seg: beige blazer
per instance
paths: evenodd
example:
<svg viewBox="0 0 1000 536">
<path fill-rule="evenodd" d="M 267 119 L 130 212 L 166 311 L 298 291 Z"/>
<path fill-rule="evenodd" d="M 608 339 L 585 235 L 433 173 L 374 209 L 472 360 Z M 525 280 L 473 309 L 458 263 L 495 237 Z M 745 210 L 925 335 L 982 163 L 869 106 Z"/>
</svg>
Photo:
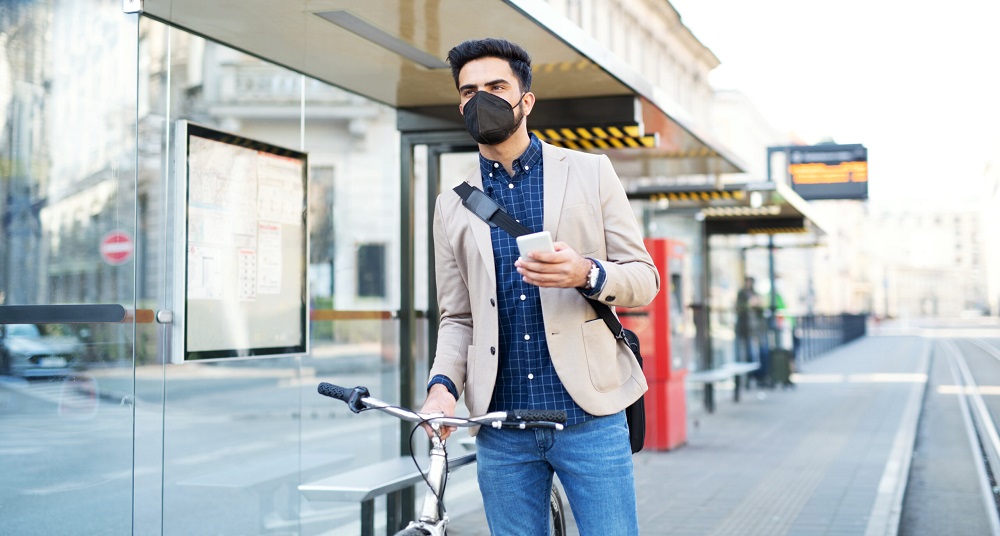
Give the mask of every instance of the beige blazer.
<svg viewBox="0 0 1000 536">
<path fill-rule="evenodd" d="M 430 375 L 444 374 L 455 383 L 473 416 L 487 412 L 498 374 L 498 315 L 494 259 L 489 226 L 463 206 L 458 195 L 450 189 L 438 196 L 434 218 L 435 265 L 438 300 L 441 315 L 436 353 Z M 648 304 L 659 290 L 659 276 L 642 240 L 641 232 L 622 185 L 607 157 L 563 149 L 543 143 L 544 189 L 543 229 L 551 232 L 555 241 L 564 241 L 582 255 L 601 260 L 607 274 L 605 286 L 596 298 L 611 306 L 635 307 Z M 542 288 L 540 294 L 548 347 L 555 370 L 571 396 L 587 413 L 606 416 L 624 409 L 647 390 L 647 382 L 625 342 L 618 342 L 584 297 L 575 289 Z M 478 167 L 467 178 L 468 183 L 482 189 L 482 180 Z"/>
</svg>

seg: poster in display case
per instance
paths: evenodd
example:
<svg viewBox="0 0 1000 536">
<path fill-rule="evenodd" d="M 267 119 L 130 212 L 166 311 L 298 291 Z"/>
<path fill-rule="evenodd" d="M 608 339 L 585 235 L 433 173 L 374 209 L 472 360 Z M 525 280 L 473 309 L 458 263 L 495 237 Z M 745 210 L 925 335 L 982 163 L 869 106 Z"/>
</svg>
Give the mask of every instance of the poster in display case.
<svg viewBox="0 0 1000 536">
<path fill-rule="evenodd" d="M 307 224 L 307 154 L 181 120 L 176 123 L 177 162 L 176 169 L 177 212 L 174 241 L 174 302 L 171 321 L 174 362 L 222 358 L 300 355 L 308 353 L 307 284 L 308 229 Z"/>
</svg>

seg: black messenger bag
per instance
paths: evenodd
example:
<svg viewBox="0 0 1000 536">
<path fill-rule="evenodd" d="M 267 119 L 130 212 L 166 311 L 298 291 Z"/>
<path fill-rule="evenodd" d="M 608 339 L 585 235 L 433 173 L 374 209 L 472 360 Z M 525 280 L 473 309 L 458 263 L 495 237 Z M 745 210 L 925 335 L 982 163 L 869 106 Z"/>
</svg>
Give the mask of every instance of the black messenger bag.
<svg viewBox="0 0 1000 536">
<path fill-rule="evenodd" d="M 463 205 L 492 227 L 498 227 L 515 237 L 530 234 L 531 230 L 521 224 L 508 214 L 488 196 L 477 188 L 464 181 L 453 189 L 462 199 Z M 607 325 L 616 338 L 622 340 L 629 346 L 641 369 L 643 364 L 637 335 L 630 330 L 624 328 L 608 305 L 592 300 L 586 299 Z M 644 395 L 625 409 L 629 431 L 631 451 L 635 453 L 643 449 L 646 430 Z"/>
</svg>

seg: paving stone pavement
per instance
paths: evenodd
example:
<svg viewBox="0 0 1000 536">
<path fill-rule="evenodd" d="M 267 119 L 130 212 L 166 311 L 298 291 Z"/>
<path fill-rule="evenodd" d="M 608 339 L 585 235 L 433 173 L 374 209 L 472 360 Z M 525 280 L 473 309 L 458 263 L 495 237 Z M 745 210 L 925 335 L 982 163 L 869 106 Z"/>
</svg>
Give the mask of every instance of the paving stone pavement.
<svg viewBox="0 0 1000 536">
<path fill-rule="evenodd" d="M 916 335 L 868 336 L 800 365 L 794 388 L 744 391 L 739 403 L 732 401 L 732 391 L 723 385 L 716 388 L 717 408 L 711 415 L 699 407 L 688 408 L 687 444 L 668 452 L 642 451 L 634 457 L 641 534 L 686 536 L 877 535 L 895 534 L 919 407 L 927 372 L 927 342 Z M 448 533 L 457 536 L 489 535 L 481 508 L 466 509 L 454 516 Z M 687 404 L 700 405 L 700 392 L 690 392 Z M 569 514 L 570 534 L 579 534 Z"/>
</svg>

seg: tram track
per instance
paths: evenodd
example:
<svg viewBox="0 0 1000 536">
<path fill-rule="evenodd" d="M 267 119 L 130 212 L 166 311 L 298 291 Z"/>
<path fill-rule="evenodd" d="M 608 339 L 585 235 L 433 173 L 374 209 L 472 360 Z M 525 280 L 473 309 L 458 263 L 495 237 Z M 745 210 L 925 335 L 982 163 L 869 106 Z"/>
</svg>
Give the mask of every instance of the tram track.
<svg viewBox="0 0 1000 536">
<path fill-rule="evenodd" d="M 1000 402 L 994 402 L 993 413 L 983 396 L 983 390 L 975 377 L 988 379 L 993 376 L 1000 377 L 1000 351 L 979 339 L 965 339 L 961 349 L 956 339 L 940 339 L 937 344 L 946 357 L 953 381 L 954 388 L 975 466 L 982 499 L 991 533 L 995 536 L 1000 535 L 1000 453 L 1000 434 L 997 429 L 995 411 L 1000 408 Z M 970 366 L 969 359 L 974 359 L 974 366 Z"/>
</svg>

